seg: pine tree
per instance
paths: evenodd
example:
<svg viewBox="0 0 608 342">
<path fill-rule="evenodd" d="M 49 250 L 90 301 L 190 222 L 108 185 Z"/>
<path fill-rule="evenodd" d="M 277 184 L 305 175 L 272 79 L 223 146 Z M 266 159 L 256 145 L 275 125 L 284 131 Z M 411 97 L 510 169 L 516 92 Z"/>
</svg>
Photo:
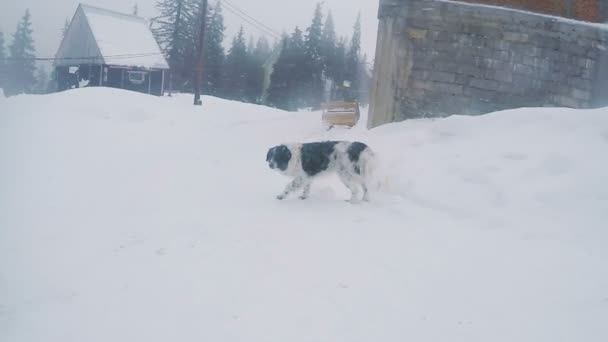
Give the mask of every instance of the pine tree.
<svg viewBox="0 0 608 342">
<path fill-rule="evenodd" d="M 225 70 L 224 88 L 223 95 L 227 98 L 239 101 L 246 101 L 247 68 L 248 70 L 247 59 L 247 50 L 243 28 L 242 25 L 237 35 L 233 39 L 232 44 L 226 59 Z"/>
<path fill-rule="evenodd" d="M 46 94 L 48 90 L 49 82 L 49 75 L 44 67 L 39 67 L 41 68 L 38 68 L 36 84 L 35 85 L 33 91 L 34 94 Z"/>
<path fill-rule="evenodd" d="M 324 64 L 323 57 L 323 16 L 321 3 L 317 3 L 314 14 L 313 20 L 311 25 L 307 30 L 305 45 L 305 65 L 307 77 L 305 89 L 305 101 L 307 107 L 319 108 L 322 101 L 324 80 L 323 79 Z"/>
<path fill-rule="evenodd" d="M 196 27 L 197 17 L 200 1 L 196 0 L 158 0 L 156 7 L 160 14 L 152 20 L 153 22 L 152 26 L 155 37 L 168 58 L 171 69 L 171 73 L 170 82 L 174 84 L 172 87 L 183 90 L 187 87 L 193 73 L 192 64 L 195 48 L 194 42 L 196 38 Z"/>
<path fill-rule="evenodd" d="M 64 25 L 61 32 L 62 34 L 62 38 L 64 38 L 66 34 L 70 24 L 69 20 L 66 17 L 64 24 Z"/>
<path fill-rule="evenodd" d="M 270 44 L 267 39 L 267 38 L 263 36 L 258 39 L 258 40 L 253 51 L 253 57 L 260 65 L 266 62 L 266 59 L 270 56 L 272 51 L 271 50 Z"/>
<path fill-rule="evenodd" d="M 289 77 L 289 74 L 292 69 L 289 63 L 289 47 L 290 43 L 288 37 L 284 37 L 282 43 L 281 51 L 277 60 L 273 67 L 273 70 L 271 76 L 271 80 L 268 91 L 268 95 L 266 101 L 268 105 L 282 109 L 289 110 L 290 101 L 289 101 L 291 81 Z"/>
<path fill-rule="evenodd" d="M 331 71 L 330 71 L 334 82 L 334 86 L 331 97 L 334 100 L 345 100 L 346 95 L 344 89 L 345 91 L 344 83 L 347 78 L 346 68 L 345 66 L 347 50 L 347 38 L 343 37 L 340 37 L 337 42 L 333 61 Z"/>
<path fill-rule="evenodd" d="M 17 26 L 16 32 L 14 33 L 12 43 L 9 48 L 11 55 L 11 60 L 8 66 L 9 71 L 7 88 L 6 94 L 13 95 L 21 93 L 31 93 L 36 82 L 35 73 L 36 69 L 35 64 L 35 51 L 33 43 L 31 23 L 31 16 L 28 8 Z"/>
<path fill-rule="evenodd" d="M 270 46 L 266 38 L 262 37 L 258 39 L 257 44 L 250 43 L 247 62 L 248 63 L 246 97 L 249 102 L 256 103 L 261 103 L 264 89 L 264 79 L 265 75 L 263 66 L 270 55 Z"/>
<path fill-rule="evenodd" d="M 247 47 L 247 52 L 252 54 L 255 49 L 255 40 L 253 36 L 254 35 L 251 35 L 248 42 Z"/>
<path fill-rule="evenodd" d="M 357 18 L 356 22 L 354 26 L 354 31 L 346 58 L 346 73 L 345 78 L 351 83 L 350 92 L 347 96 L 349 100 L 354 100 L 358 99 L 357 90 L 359 87 L 360 81 L 359 83 L 360 58 L 361 42 L 360 44 L 361 36 L 361 26 L 360 13 Z"/>
<path fill-rule="evenodd" d="M 225 28 L 222 11 L 221 2 L 218 0 L 216 4 L 209 11 L 209 23 L 206 36 L 205 61 L 203 68 L 204 72 L 204 87 L 203 92 L 210 95 L 219 96 L 221 92 L 222 86 L 221 82 L 225 60 L 225 51 L 223 45 Z"/>
<path fill-rule="evenodd" d="M 4 44 L 4 35 L 2 31 L 0 31 L 0 89 L 3 89 L 6 83 L 7 77 L 6 60 L 5 60 L 7 56 L 6 55 Z"/>
<path fill-rule="evenodd" d="M 297 27 L 289 39 L 285 38 L 283 41 L 283 47 L 279 57 L 274 66 L 270 86 L 268 90 L 268 104 L 275 107 L 287 110 L 295 110 L 305 107 L 306 102 L 302 95 L 306 86 L 309 77 L 306 73 L 305 60 L 305 46 L 302 35 L 302 31 Z"/>
<path fill-rule="evenodd" d="M 369 103 L 369 95 L 371 83 L 371 73 L 368 64 L 368 58 L 365 53 L 361 59 L 359 66 L 358 79 L 358 89 L 357 87 L 358 95 L 358 99 L 361 104 L 366 105 Z"/>
<path fill-rule="evenodd" d="M 337 75 L 334 75 L 335 67 L 340 63 L 336 59 L 337 52 L 336 51 L 336 38 L 335 27 L 332 14 L 333 13 L 329 12 L 326 19 L 325 23 L 323 27 L 322 42 L 322 51 L 321 51 L 323 59 L 325 74 L 334 81 Z"/>
</svg>

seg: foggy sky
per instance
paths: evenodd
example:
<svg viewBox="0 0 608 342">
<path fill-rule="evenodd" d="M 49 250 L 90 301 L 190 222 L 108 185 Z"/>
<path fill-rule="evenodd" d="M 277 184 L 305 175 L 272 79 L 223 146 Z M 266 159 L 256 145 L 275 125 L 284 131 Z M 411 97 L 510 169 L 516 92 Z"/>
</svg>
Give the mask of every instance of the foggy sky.
<svg viewBox="0 0 608 342">
<path fill-rule="evenodd" d="M 156 14 L 154 6 L 157 0 L 0 0 L 0 29 L 4 34 L 7 48 L 18 21 L 28 7 L 32 15 L 35 45 L 38 57 L 54 57 L 61 38 L 61 30 L 66 18 L 71 19 L 79 2 L 130 14 L 135 2 L 139 7 L 139 15 L 149 19 Z M 310 25 L 315 5 L 320 0 L 231 0 L 229 1 L 256 19 L 279 32 L 291 32 L 296 24 L 303 29 Z M 368 54 L 369 60 L 373 60 L 377 28 L 376 16 L 379 0 L 324 0 L 324 10 L 332 10 L 338 35 L 351 35 L 354 22 L 360 10 L 362 18 L 362 51 Z M 225 24 L 227 28 L 226 35 L 226 42 L 230 42 L 237 29 L 242 25 L 247 35 L 262 36 L 260 31 L 228 11 L 224 9 Z M 210 0 L 210 4 L 215 4 L 216 0 Z"/>
</svg>

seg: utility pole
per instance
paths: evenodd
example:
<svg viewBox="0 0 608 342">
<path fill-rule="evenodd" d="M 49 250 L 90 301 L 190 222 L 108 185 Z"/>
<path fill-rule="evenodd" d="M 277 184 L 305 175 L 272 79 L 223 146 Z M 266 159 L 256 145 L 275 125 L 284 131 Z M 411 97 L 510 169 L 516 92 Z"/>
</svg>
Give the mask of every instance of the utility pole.
<svg viewBox="0 0 608 342">
<path fill-rule="evenodd" d="M 205 41 L 205 37 L 207 22 L 207 8 L 208 0 L 202 0 L 200 13 L 201 19 L 201 24 L 198 42 L 197 57 L 197 62 L 195 74 L 195 81 L 194 83 L 195 89 L 194 106 L 202 106 L 201 95 L 201 88 L 203 72 L 204 53 Z"/>
</svg>

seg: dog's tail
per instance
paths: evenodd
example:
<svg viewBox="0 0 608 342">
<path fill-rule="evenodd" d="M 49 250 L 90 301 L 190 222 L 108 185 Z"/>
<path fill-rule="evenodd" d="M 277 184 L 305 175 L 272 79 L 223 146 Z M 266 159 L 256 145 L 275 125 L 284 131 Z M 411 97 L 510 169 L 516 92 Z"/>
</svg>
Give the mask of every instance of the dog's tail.
<svg viewBox="0 0 608 342">
<path fill-rule="evenodd" d="M 375 170 L 375 166 L 376 155 L 368 145 L 361 153 L 359 160 L 359 164 L 358 166 L 362 177 L 364 182 L 365 182 L 367 187 L 371 187 L 374 186 L 373 181 L 374 174 Z"/>
</svg>

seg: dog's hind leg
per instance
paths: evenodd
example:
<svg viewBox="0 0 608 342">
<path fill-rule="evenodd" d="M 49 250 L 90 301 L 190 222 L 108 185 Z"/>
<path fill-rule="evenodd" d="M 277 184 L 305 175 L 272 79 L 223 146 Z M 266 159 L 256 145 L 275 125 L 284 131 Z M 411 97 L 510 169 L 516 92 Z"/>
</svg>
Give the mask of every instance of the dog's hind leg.
<svg viewBox="0 0 608 342">
<path fill-rule="evenodd" d="M 304 181 L 301 177 L 297 177 L 291 182 L 287 185 L 285 189 L 281 194 L 277 196 L 277 199 L 282 200 L 286 198 L 290 193 L 295 191 L 302 187 L 304 185 Z"/>
<path fill-rule="evenodd" d="M 371 200 L 369 198 L 369 194 L 368 187 L 365 181 L 364 180 L 361 184 L 363 189 L 363 201 L 369 202 L 367 201 Z"/>
<path fill-rule="evenodd" d="M 355 203 L 359 202 L 359 189 L 358 184 L 354 181 L 353 176 L 346 171 L 340 170 L 338 173 L 339 177 L 343 183 L 351 192 L 351 197 L 350 201 L 351 203 Z"/>
</svg>

